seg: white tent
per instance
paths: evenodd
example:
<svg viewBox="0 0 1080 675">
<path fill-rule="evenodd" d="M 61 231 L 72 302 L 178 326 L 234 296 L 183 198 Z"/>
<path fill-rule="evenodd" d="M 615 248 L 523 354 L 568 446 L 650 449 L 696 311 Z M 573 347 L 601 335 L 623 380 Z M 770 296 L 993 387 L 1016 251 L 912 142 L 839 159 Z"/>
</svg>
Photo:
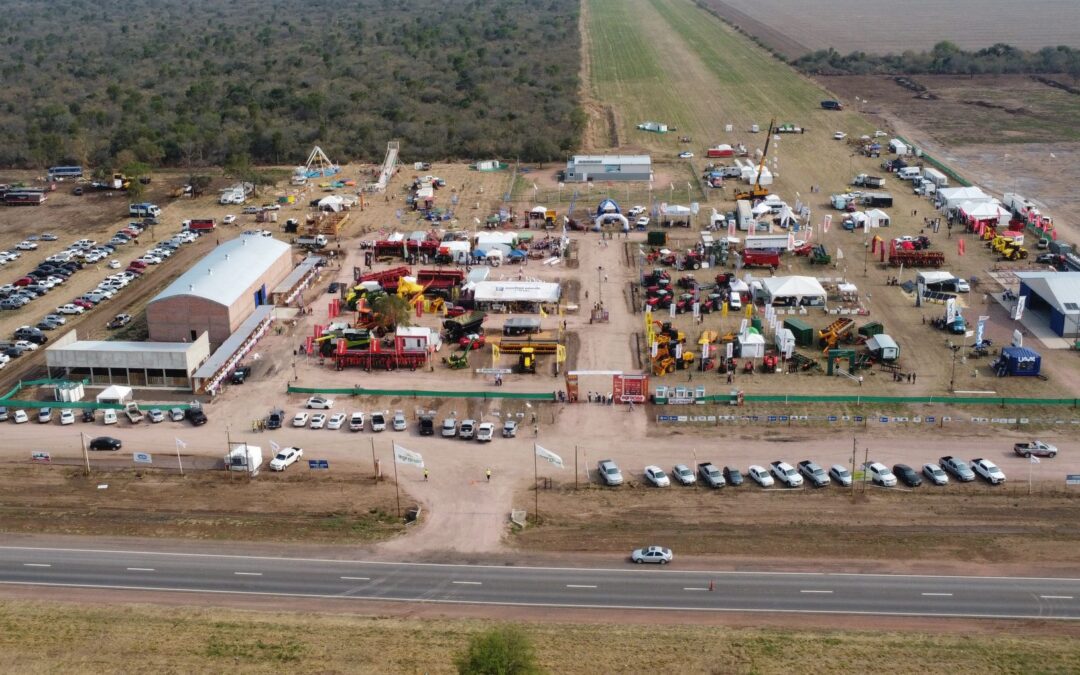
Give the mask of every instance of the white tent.
<svg viewBox="0 0 1080 675">
<path fill-rule="evenodd" d="M 97 403 L 104 404 L 124 404 L 131 400 L 133 391 L 131 387 L 116 385 L 112 385 L 97 395 L 96 399 Z"/>
<path fill-rule="evenodd" d="M 873 209 L 865 213 L 869 219 L 871 227 L 889 227 L 891 222 L 890 216 L 885 212 L 879 209 Z"/>
<path fill-rule="evenodd" d="M 345 201 L 342 197 L 335 195 L 330 195 L 320 200 L 318 204 L 320 210 L 330 210 L 336 212 L 338 212 L 345 208 Z"/>
<path fill-rule="evenodd" d="M 662 210 L 662 214 L 669 217 L 687 217 L 691 215 L 691 211 L 690 207 L 679 205 L 667 204 Z"/>
<path fill-rule="evenodd" d="M 531 281 L 482 281 L 474 284 L 474 300 L 478 302 L 540 302 L 553 303 L 558 301 L 560 297 L 560 287 L 558 283 Z"/>
<path fill-rule="evenodd" d="M 748 332 L 738 337 L 739 349 L 739 355 L 743 358 L 760 358 L 764 356 L 765 346 L 765 341 L 763 336 L 754 332 Z"/>
<path fill-rule="evenodd" d="M 483 249 L 491 248 L 499 245 L 512 246 L 516 245 L 519 236 L 513 232 L 483 232 L 476 235 L 476 247 Z"/>
<path fill-rule="evenodd" d="M 975 203 L 993 201 L 993 198 L 985 193 L 977 187 L 956 187 L 939 189 L 936 194 L 936 199 L 937 203 L 947 209 L 955 208 L 968 201 Z"/>
<path fill-rule="evenodd" d="M 978 202 L 966 201 L 960 205 L 959 210 L 970 219 L 977 220 L 1007 219 L 1011 218 L 1011 212 L 1001 206 L 995 200 L 990 201 Z"/>
<path fill-rule="evenodd" d="M 761 279 L 765 295 L 765 301 L 770 304 L 809 306 L 818 306 L 822 307 L 826 306 L 827 292 L 815 278 L 803 276 L 788 276 L 786 277 L 771 277 Z"/>
</svg>

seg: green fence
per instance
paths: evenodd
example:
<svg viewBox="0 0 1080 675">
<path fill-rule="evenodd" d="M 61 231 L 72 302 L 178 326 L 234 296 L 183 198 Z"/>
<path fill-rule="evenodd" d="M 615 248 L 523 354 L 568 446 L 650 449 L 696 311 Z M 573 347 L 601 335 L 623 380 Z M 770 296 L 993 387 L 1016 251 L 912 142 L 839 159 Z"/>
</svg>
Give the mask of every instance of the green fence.
<svg viewBox="0 0 1080 675">
<path fill-rule="evenodd" d="M 53 386 L 71 383 L 70 380 L 44 379 L 20 381 L 14 387 L 0 398 L 0 405 L 11 408 L 25 408 L 36 409 L 45 408 L 76 409 L 80 410 L 87 409 L 106 409 L 123 410 L 125 406 L 118 404 L 107 404 L 94 401 L 47 401 L 17 399 L 13 398 L 25 388 L 41 386 Z M 158 409 L 165 411 L 175 408 L 185 410 L 191 407 L 189 403 L 140 403 L 139 408 L 144 411 Z M 89 380 L 82 380 L 81 384 L 85 386 L 89 385 Z"/>
<path fill-rule="evenodd" d="M 990 397 L 931 396 L 927 397 L 911 396 L 870 396 L 848 395 L 797 395 L 775 394 L 745 394 L 743 398 L 744 402 L 799 403 L 851 403 L 859 405 L 864 404 L 914 404 L 947 405 L 1062 406 L 1077 407 L 1080 403 L 1080 398 L 1038 398 Z M 731 399 L 731 395 L 711 395 L 701 398 L 707 403 L 729 404 Z"/>
<path fill-rule="evenodd" d="M 920 159 L 933 166 L 947 175 L 951 179 L 961 186 L 966 187 L 971 186 L 971 183 L 958 174 L 954 169 L 934 158 L 924 151 Z M 895 136 L 910 147 L 914 147 L 915 145 L 902 136 Z"/>
<path fill-rule="evenodd" d="M 373 389 L 358 387 L 344 388 L 297 387 L 289 385 L 287 393 L 357 396 L 401 396 L 405 397 L 503 399 L 552 401 L 556 398 L 554 392 L 527 392 L 489 391 L 446 391 L 411 389 Z"/>
</svg>

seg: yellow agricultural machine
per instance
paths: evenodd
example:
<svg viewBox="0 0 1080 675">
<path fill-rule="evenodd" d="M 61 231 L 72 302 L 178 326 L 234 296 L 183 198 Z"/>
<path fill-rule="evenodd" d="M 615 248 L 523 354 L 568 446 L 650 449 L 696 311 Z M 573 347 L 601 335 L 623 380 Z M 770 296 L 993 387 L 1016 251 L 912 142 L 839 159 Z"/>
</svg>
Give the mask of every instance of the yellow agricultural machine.
<svg viewBox="0 0 1080 675">
<path fill-rule="evenodd" d="M 837 319 L 825 328 L 819 331 L 819 346 L 823 347 L 825 352 L 836 347 L 840 340 L 849 335 L 854 327 L 855 323 L 853 319 L 841 317 Z"/>
</svg>

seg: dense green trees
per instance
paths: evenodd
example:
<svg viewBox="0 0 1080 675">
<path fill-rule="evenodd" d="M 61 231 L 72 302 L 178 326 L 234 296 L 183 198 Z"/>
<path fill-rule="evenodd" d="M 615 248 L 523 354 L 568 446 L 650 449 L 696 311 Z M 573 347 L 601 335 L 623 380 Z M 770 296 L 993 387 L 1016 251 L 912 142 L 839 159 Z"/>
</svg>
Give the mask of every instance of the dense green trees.
<svg viewBox="0 0 1080 675">
<path fill-rule="evenodd" d="M 1035 52 L 1027 52 L 1005 44 L 998 44 L 976 51 L 965 51 L 949 41 L 938 42 L 930 51 L 880 55 L 855 52 L 843 55 L 833 49 L 815 51 L 791 62 L 805 72 L 824 75 L 873 74 L 1067 74 L 1075 78 L 1080 77 L 1080 51 L 1066 46 L 1047 47 Z"/>
<path fill-rule="evenodd" d="M 577 0 L 415 0 L 405 3 L 376 0 L 122 0 L 67 0 L 62 4 L 8 0 L 0 27 L 0 73 L 4 94 L 0 101 L 0 166 L 42 166 L 67 161 L 93 165 L 115 165 L 118 155 L 151 165 L 205 166 L 245 155 L 254 163 L 296 164 L 317 142 L 337 161 L 380 160 L 388 139 L 401 138 L 406 156 L 426 159 L 495 157 L 550 161 L 577 146 L 585 122 L 577 100 L 580 50 Z"/>
</svg>

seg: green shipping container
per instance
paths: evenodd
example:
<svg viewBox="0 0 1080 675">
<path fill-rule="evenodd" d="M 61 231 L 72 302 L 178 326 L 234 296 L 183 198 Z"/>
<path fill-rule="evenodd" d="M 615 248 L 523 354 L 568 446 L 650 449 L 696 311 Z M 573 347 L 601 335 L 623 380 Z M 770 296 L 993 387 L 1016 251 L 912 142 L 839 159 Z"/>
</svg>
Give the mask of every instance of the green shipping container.
<svg viewBox="0 0 1080 675">
<path fill-rule="evenodd" d="M 814 329 L 802 321 L 796 318 L 786 318 L 783 323 L 784 328 L 791 330 L 795 339 L 796 345 L 802 347 L 812 347 L 814 343 Z"/>
<path fill-rule="evenodd" d="M 869 322 L 858 328 L 858 334 L 869 338 L 884 333 L 884 328 L 882 324 L 878 322 Z"/>
<path fill-rule="evenodd" d="M 650 246 L 666 246 L 666 232 L 660 231 L 651 231 L 647 233 L 647 244 Z"/>
</svg>

